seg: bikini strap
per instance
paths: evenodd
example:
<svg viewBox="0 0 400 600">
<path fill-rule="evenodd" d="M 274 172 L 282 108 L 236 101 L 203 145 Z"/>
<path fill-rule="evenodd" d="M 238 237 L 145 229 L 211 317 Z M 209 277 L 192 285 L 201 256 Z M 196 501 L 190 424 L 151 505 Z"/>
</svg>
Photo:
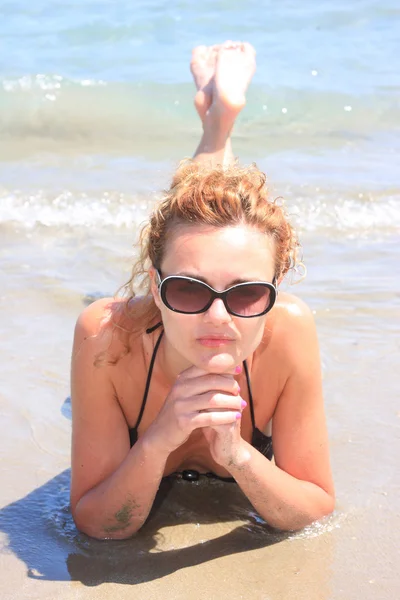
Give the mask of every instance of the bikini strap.
<svg viewBox="0 0 400 600">
<path fill-rule="evenodd" d="M 147 329 L 146 330 L 146 334 L 150 334 L 151 333 L 161 326 L 162 326 L 162 322 L 160 321 L 153 326 Z"/>
<path fill-rule="evenodd" d="M 151 359 L 147 376 L 144 394 L 140 411 L 137 421 L 134 427 L 136 431 L 140 424 L 144 411 L 149 391 L 151 379 L 152 374 L 157 352 L 159 348 L 164 331 L 162 330 L 158 338 L 153 351 Z M 150 333 L 159 327 L 163 323 L 159 323 L 153 327 L 146 330 L 146 333 Z"/>
<path fill-rule="evenodd" d="M 244 368 L 246 377 L 248 390 L 249 400 L 249 405 L 253 430 L 253 431 L 256 429 L 254 409 L 252 392 L 250 378 L 248 368 L 246 361 L 244 359 L 243 364 Z"/>
</svg>

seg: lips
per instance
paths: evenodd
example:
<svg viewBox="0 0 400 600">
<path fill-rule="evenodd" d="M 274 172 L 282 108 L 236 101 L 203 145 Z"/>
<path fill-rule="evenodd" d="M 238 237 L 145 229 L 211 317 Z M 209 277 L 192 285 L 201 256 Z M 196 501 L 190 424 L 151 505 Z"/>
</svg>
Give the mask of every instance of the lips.
<svg viewBox="0 0 400 600">
<path fill-rule="evenodd" d="M 230 336 L 221 334 L 207 334 L 198 338 L 199 341 L 204 340 L 211 340 L 230 341 L 235 341 L 233 340 L 235 339 Z"/>
<path fill-rule="evenodd" d="M 229 344 L 235 341 L 232 337 L 219 334 L 209 334 L 198 338 L 198 341 L 201 345 L 211 347 L 217 347 Z"/>
</svg>

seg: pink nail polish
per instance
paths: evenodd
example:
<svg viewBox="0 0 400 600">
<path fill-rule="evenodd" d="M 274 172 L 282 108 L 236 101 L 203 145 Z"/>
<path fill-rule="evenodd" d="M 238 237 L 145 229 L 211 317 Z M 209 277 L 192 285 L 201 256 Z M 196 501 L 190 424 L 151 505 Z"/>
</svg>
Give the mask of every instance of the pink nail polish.
<svg viewBox="0 0 400 600">
<path fill-rule="evenodd" d="M 241 404 L 242 409 L 244 409 L 247 405 L 247 403 L 244 399 L 243 401 L 242 399 Z"/>
<path fill-rule="evenodd" d="M 238 421 L 241 417 L 241 414 L 242 413 L 238 412 L 236 414 L 236 418 Z"/>
<path fill-rule="evenodd" d="M 242 372 L 242 367 L 243 366 L 239 365 L 235 368 L 235 373 L 238 374 Z"/>
</svg>

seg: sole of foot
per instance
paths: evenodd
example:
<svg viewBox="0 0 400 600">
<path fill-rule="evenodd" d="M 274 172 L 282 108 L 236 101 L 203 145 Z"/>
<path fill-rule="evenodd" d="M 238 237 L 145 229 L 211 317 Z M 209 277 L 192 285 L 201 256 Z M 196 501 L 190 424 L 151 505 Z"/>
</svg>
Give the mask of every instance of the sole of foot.
<svg viewBox="0 0 400 600">
<path fill-rule="evenodd" d="M 213 46 L 199 46 L 193 49 L 190 67 L 197 90 L 194 101 L 195 107 L 202 121 L 205 116 L 211 105 L 212 101 L 212 81 L 214 76 L 219 46 L 215 45 Z"/>
<path fill-rule="evenodd" d="M 209 111 L 215 110 L 219 114 L 229 120 L 234 121 L 238 114 L 246 104 L 246 92 L 256 69 L 256 54 L 254 48 L 249 43 L 233 42 L 227 42 L 220 47 L 216 58 L 215 73 L 212 81 L 212 103 Z"/>
</svg>

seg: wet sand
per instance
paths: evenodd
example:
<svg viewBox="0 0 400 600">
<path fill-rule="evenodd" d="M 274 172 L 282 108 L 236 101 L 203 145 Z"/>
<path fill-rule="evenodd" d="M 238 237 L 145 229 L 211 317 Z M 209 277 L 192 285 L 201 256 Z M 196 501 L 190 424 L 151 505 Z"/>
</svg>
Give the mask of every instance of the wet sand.
<svg viewBox="0 0 400 600">
<path fill-rule="evenodd" d="M 162 487 L 150 521 L 132 540 L 117 542 L 91 540 L 75 530 L 68 507 L 70 435 L 69 362 L 74 321 L 90 295 L 113 293 L 128 271 L 131 234 L 64 232 L 44 228 L 17 233 L 2 225 L 0 258 L 1 314 L 0 361 L 3 374 L 0 395 L 1 445 L 0 536 L 1 600 L 25 599 L 126 598 L 198 598 L 339 600 L 391 600 L 400 594 L 398 534 L 400 528 L 399 501 L 400 476 L 398 466 L 400 413 L 398 388 L 400 291 L 393 275 L 398 267 L 397 241 L 393 238 L 356 240 L 325 239 L 316 235 L 303 237 L 309 271 L 307 279 L 292 290 L 302 296 L 314 310 L 321 342 L 326 406 L 338 506 L 333 516 L 295 535 L 277 534 L 263 524 L 236 486 L 214 482 L 195 484 L 179 481 Z"/>
</svg>

